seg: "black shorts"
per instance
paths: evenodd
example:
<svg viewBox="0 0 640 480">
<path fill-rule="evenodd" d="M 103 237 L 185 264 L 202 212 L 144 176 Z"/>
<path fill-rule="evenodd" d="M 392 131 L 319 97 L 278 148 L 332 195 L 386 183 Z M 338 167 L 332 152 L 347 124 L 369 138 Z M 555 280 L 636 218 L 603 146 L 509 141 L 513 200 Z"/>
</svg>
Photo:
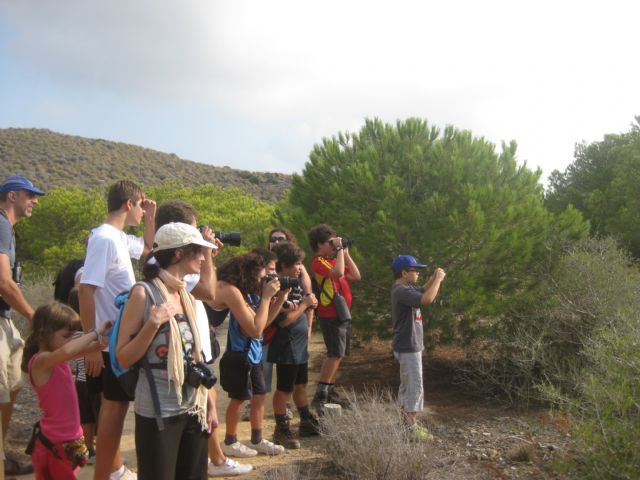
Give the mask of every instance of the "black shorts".
<svg viewBox="0 0 640 480">
<path fill-rule="evenodd" d="M 250 364 L 250 368 L 249 381 L 248 381 L 245 389 L 228 392 L 229 398 L 237 400 L 250 400 L 253 395 L 263 395 L 267 393 L 262 364 Z"/>
<path fill-rule="evenodd" d="M 293 392 L 295 385 L 306 385 L 308 382 L 308 363 L 291 365 L 279 364 L 276 365 L 277 379 L 277 390 L 283 392 L 289 393 Z"/>
<path fill-rule="evenodd" d="M 109 352 L 102 352 L 103 360 L 105 365 L 100 376 L 96 377 L 91 377 L 87 374 L 87 385 L 90 392 L 94 392 L 101 391 L 105 399 L 113 401 L 127 402 L 134 401 L 133 397 L 126 394 L 123 390 L 117 378 L 111 368 L 109 356 Z"/>
<path fill-rule="evenodd" d="M 76 380 L 76 388 L 78 399 L 81 424 L 93 424 L 97 423 L 101 403 L 100 398 L 100 393 L 92 393 L 89 389 L 86 381 L 80 381 Z"/>
<path fill-rule="evenodd" d="M 350 355 L 351 322 L 343 322 L 334 317 L 319 317 L 319 321 L 325 345 L 327 349 L 327 357 L 339 358 Z"/>
</svg>

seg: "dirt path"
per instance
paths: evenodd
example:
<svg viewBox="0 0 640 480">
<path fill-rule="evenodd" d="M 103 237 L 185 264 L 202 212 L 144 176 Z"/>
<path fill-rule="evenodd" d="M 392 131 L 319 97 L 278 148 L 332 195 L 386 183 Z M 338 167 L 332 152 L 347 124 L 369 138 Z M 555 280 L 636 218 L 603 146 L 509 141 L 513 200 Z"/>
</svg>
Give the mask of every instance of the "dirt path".
<svg viewBox="0 0 640 480">
<path fill-rule="evenodd" d="M 569 450 L 568 426 L 563 419 L 554 418 L 544 411 L 525 413 L 513 411 L 488 402 L 473 400 L 459 387 L 452 384 L 446 351 L 436 351 L 425 356 L 426 409 L 421 419 L 430 429 L 436 438 L 433 444 L 424 448 L 438 448 L 437 460 L 425 474 L 428 479 L 562 479 L 551 468 L 552 462 Z M 373 387 L 396 391 L 398 384 L 398 371 L 388 343 L 377 341 L 355 347 L 351 356 L 344 361 L 339 378 L 340 385 L 350 385 L 357 393 Z M 319 438 L 304 438 L 300 450 L 288 451 L 277 457 L 258 456 L 248 460 L 256 469 L 244 478 L 251 479 L 262 478 L 265 472 L 278 466 L 294 463 L 301 465 L 301 471 L 305 472 L 305 466 L 325 465 L 326 478 L 339 478 L 321 448 L 323 440 Z M 18 403 L 8 440 L 8 450 L 20 456 L 28 440 L 32 424 L 38 419 L 37 401 L 30 387 L 25 386 L 18 399 Z M 314 333 L 310 347 L 311 353 L 309 395 L 313 393 L 324 351 L 321 334 Z M 122 452 L 128 466 L 134 470 L 136 464 L 133 431 L 133 414 L 129 411 L 121 444 Z M 264 434 L 268 439 L 272 436 L 274 426 L 271 398 L 267 397 Z M 219 389 L 217 409 L 222 423 L 228 402 L 226 394 Z M 238 437 L 242 442 L 250 438 L 249 422 L 241 422 Z M 89 465 L 78 474 L 78 479 L 92 479 L 93 470 Z M 224 437 L 224 423 L 218 430 L 219 439 Z M 18 477 L 22 479 L 33 479 L 33 475 Z M 225 333 L 220 331 L 220 338 L 225 338 Z"/>
</svg>

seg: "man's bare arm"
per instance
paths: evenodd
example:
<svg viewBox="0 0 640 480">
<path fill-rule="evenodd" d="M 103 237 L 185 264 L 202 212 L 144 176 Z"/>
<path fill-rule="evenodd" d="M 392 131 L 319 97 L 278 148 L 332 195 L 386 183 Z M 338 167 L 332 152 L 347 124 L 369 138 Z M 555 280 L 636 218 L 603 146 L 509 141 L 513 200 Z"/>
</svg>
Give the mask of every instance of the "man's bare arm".
<svg viewBox="0 0 640 480">
<path fill-rule="evenodd" d="M 23 295 L 22 291 L 12 278 L 9 255 L 4 254 L 0 254 L 0 296 L 14 309 L 25 317 L 30 323 L 33 316 L 34 310 Z"/>
<path fill-rule="evenodd" d="M 79 288 L 79 295 L 80 317 L 84 333 L 87 333 L 95 328 L 95 307 L 94 294 L 97 287 L 93 285 L 80 283 Z M 104 366 L 102 355 L 100 351 L 85 354 L 85 367 L 87 375 L 94 377 L 99 376 Z"/>
</svg>

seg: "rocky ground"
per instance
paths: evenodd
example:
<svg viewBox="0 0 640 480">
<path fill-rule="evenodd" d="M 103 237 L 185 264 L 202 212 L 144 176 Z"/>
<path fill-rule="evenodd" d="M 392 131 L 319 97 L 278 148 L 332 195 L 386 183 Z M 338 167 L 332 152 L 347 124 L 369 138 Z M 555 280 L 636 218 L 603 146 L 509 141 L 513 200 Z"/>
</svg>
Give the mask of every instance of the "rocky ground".
<svg viewBox="0 0 640 480">
<path fill-rule="evenodd" d="M 421 418 L 435 436 L 435 441 L 424 446 L 433 452 L 433 462 L 424 478 L 444 479 L 567 479 L 553 470 L 554 463 L 571 453 L 570 425 L 564 418 L 555 417 L 545 410 L 523 411 L 507 408 L 494 402 L 477 400 L 451 381 L 451 357 L 445 349 L 427 354 L 425 361 L 426 410 Z M 353 388 L 356 393 L 372 388 L 397 390 L 397 367 L 387 342 L 374 341 L 357 346 L 341 368 L 339 384 Z M 301 450 L 289 451 L 278 457 L 257 457 L 250 460 L 256 470 L 244 478 L 304 478 L 307 472 L 317 478 L 341 478 L 322 449 L 323 439 L 303 439 Z M 28 440 L 32 425 L 38 418 L 37 400 L 30 387 L 25 386 L 19 396 L 8 439 L 8 450 L 16 455 L 21 455 Z M 323 345 L 321 335 L 314 334 L 311 346 L 312 355 L 310 393 L 313 389 L 322 358 Z M 123 453 L 130 467 L 135 470 L 135 452 L 133 440 L 133 419 L 130 413 L 122 443 Z M 224 392 L 220 392 L 218 406 L 222 423 L 227 401 Z M 240 440 L 247 440 L 251 434 L 248 422 L 243 422 L 239 434 Z M 270 405 L 264 434 L 269 435 L 274 431 Z M 92 467 L 86 467 L 78 476 L 82 479 L 92 478 Z M 296 465 L 293 470 L 284 471 L 284 466 Z M 219 436 L 223 437 L 224 425 L 221 425 Z M 19 477 L 27 480 L 33 476 Z"/>
</svg>

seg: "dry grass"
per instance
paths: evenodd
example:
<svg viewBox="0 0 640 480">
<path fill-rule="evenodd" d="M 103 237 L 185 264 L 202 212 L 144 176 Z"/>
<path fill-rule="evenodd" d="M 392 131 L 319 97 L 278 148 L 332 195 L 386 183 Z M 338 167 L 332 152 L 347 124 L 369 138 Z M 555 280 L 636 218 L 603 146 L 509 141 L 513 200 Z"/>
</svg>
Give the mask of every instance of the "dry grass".
<svg viewBox="0 0 640 480">
<path fill-rule="evenodd" d="M 54 278 L 53 274 L 44 273 L 35 278 L 26 279 L 22 288 L 25 297 L 31 306 L 35 309 L 40 306 L 53 301 L 53 284 Z M 25 339 L 29 332 L 28 322 L 23 316 L 14 311 L 13 314 L 13 319 L 17 327 Z"/>
<path fill-rule="evenodd" d="M 407 440 L 406 428 L 403 424 L 400 410 L 388 392 L 370 391 L 356 398 L 354 394 L 349 396 L 354 408 L 341 416 L 326 416 L 320 419 L 324 438 L 323 447 L 333 463 L 343 474 L 345 478 L 355 478 L 364 480 L 401 479 L 409 480 L 426 478 L 432 464 L 432 450 L 429 444 L 412 443 Z"/>
</svg>

